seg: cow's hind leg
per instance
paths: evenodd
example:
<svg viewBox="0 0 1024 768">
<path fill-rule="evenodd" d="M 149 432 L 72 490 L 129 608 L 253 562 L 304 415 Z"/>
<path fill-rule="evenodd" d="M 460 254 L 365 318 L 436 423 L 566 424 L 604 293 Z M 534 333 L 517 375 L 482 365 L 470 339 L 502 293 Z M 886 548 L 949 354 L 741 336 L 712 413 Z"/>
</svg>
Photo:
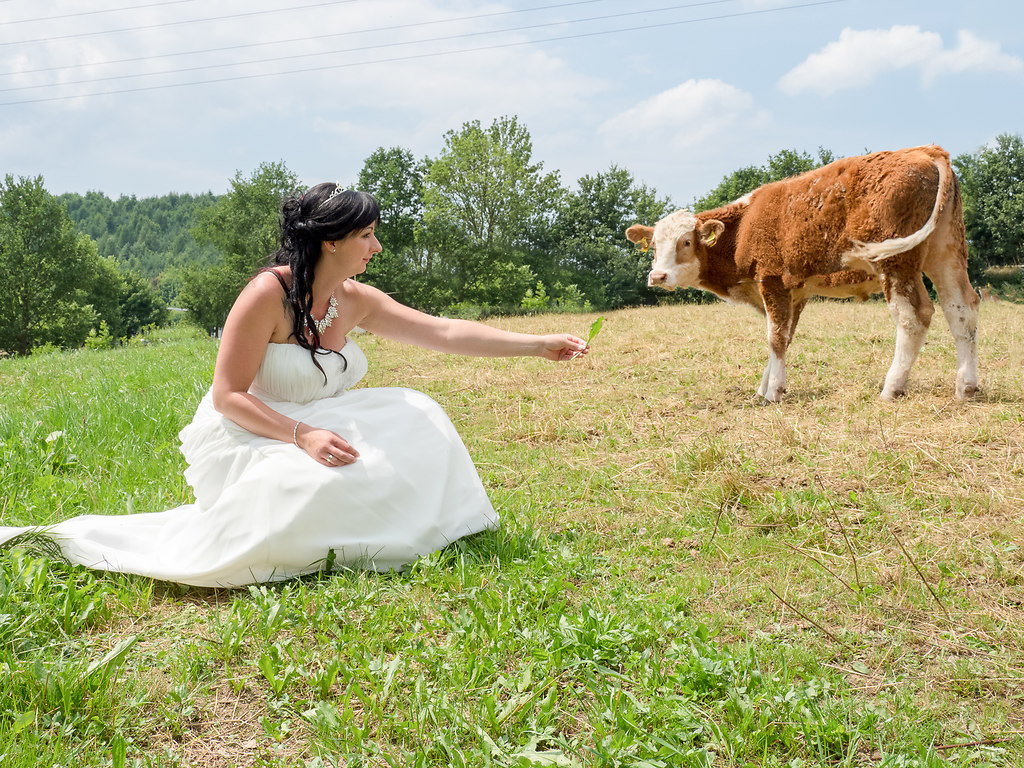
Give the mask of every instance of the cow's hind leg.
<svg viewBox="0 0 1024 768">
<path fill-rule="evenodd" d="M 796 321 L 803 307 L 804 301 L 794 304 L 791 292 L 783 287 L 780 280 L 769 278 L 761 282 L 761 290 L 767 317 L 767 332 L 769 348 L 769 360 L 760 385 L 757 391 L 759 395 L 769 402 L 780 402 L 786 390 L 786 376 L 785 355 L 795 330 Z"/>
<path fill-rule="evenodd" d="M 798 321 L 807 303 L 807 297 L 793 300 L 791 315 L 789 325 L 787 346 L 792 343 Z"/>
<path fill-rule="evenodd" d="M 935 264 L 933 260 L 925 272 L 932 281 L 945 317 L 956 344 L 957 356 L 956 397 L 962 399 L 974 397 L 978 387 L 977 358 L 977 333 L 979 298 L 971 285 L 965 269 L 961 264 L 948 262 Z"/>
<path fill-rule="evenodd" d="M 880 397 L 884 400 L 892 400 L 904 394 L 909 373 L 919 354 L 933 314 L 934 309 L 923 282 L 920 272 L 915 272 L 911 278 L 898 275 L 885 275 L 883 285 L 890 312 L 896 324 L 896 341 L 894 358 L 886 377 Z"/>
</svg>

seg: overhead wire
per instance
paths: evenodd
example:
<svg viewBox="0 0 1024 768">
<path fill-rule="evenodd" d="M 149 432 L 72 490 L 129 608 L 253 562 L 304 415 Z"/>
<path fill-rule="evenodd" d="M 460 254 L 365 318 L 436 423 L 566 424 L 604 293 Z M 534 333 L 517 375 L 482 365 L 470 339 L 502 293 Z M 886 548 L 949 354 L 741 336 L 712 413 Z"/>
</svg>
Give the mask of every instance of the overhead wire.
<svg viewBox="0 0 1024 768">
<path fill-rule="evenodd" d="M 199 0 L 162 0 L 153 3 L 109 9 L 102 9 L 78 12 L 53 16 L 0 21 L 0 26 L 5 26 L 28 23 L 43 22 L 88 16 L 138 10 L 161 6 L 174 5 L 195 2 Z"/>
<path fill-rule="evenodd" d="M 525 40 L 453 50 L 432 52 L 372 60 L 364 60 L 271 72 L 239 75 L 196 81 L 160 84 L 86 93 L 68 94 L 4 102 L 0 102 L 0 106 L 10 106 L 113 95 L 258 79 L 380 64 L 392 63 L 519 47 L 546 43 L 589 38 L 599 36 L 644 31 L 649 31 L 649 26 L 636 26 L 545 38 L 541 40 Z M 760 9 L 693 19 L 661 22 L 659 27 L 671 27 L 720 20 L 761 15 L 835 4 L 847 0 L 815 0 L 814 2 Z"/>
<path fill-rule="evenodd" d="M 106 82 L 118 80 L 202 71 L 232 67 L 320 57 L 355 52 L 472 38 L 481 36 L 529 31 L 551 27 L 636 16 L 639 12 L 623 12 L 566 21 L 545 22 L 517 27 L 463 33 L 406 41 L 366 45 L 360 47 L 265 58 L 209 64 L 155 71 L 97 77 L 78 80 L 0 88 L 0 93 L 63 86 Z M 645 10 L 639 13 L 649 14 L 726 3 L 735 0 L 705 0 L 697 3 L 680 4 Z M 364 32 L 390 31 L 419 25 L 410 24 L 369 30 Z M 347 35 L 360 33 L 339 33 Z"/>
<path fill-rule="evenodd" d="M 167 58 L 190 56 L 311 41 L 364 34 L 382 32 L 476 20 L 518 14 L 605 2 L 609 0 L 576 0 L 572 2 L 565 2 L 528 8 L 469 15 L 380 27 L 314 35 L 261 42 L 247 43 L 203 49 L 158 54 L 99 62 L 89 62 L 4 73 L 8 75 L 22 75 L 74 69 L 97 66 L 104 66 Z M 733 0 L 718 0 L 725 3 Z"/>
<path fill-rule="evenodd" d="M 214 21 L 219 21 L 288 12 L 331 5 L 349 4 L 355 2 L 362 2 L 362 0 L 325 0 L 321 2 L 278 8 L 249 11 L 212 17 L 171 21 L 133 27 L 85 32 L 26 40 L 16 40 L 0 42 L 0 47 L 12 45 L 23 45 L 48 42 L 52 42 L 86 37 L 142 31 L 153 29 Z"/>
</svg>

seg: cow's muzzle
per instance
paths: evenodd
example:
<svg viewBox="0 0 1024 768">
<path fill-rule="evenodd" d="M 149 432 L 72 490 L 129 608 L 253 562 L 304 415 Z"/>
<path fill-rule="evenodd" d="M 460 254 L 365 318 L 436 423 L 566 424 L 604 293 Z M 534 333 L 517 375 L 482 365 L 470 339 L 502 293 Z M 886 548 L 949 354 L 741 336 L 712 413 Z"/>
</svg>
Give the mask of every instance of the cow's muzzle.
<svg viewBox="0 0 1024 768">
<path fill-rule="evenodd" d="M 667 282 L 668 276 L 666 272 L 662 271 L 650 271 L 648 278 L 648 286 L 651 287 L 660 286 L 664 287 Z"/>
</svg>

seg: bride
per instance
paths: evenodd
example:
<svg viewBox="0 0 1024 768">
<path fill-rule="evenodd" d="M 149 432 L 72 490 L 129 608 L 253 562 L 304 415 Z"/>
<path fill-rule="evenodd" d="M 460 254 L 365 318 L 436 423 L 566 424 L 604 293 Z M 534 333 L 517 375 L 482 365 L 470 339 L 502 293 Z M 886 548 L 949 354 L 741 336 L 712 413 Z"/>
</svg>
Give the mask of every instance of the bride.
<svg viewBox="0 0 1024 768">
<path fill-rule="evenodd" d="M 402 305 L 379 290 L 353 280 L 382 248 L 374 233 L 381 211 L 372 196 L 327 182 L 283 201 L 281 212 L 281 247 L 239 294 L 225 323 L 210 390 L 179 437 L 196 502 L 163 512 L 123 515 L 82 515 L 45 528 L 0 528 L 0 544 L 26 534 L 51 537 L 69 561 L 91 568 L 137 574 L 191 585 L 225 587 L 285 579 L 333 566 L 397 569 L 461 537 L 498 526 L 498 519 L 465 448 L 448 417 L 430 397 L 406 388 L 353 388 L 367 371 L 367 359 L 348 335 L 356 326 L 378 335 L 433 350 L 475 356 L 539 356 L 555 361 L 568 361 L 588 351 L 583 340 L 566 334 L 534 335 L 507 332 L 470 321 L 434 317 Z"/>
</svg>

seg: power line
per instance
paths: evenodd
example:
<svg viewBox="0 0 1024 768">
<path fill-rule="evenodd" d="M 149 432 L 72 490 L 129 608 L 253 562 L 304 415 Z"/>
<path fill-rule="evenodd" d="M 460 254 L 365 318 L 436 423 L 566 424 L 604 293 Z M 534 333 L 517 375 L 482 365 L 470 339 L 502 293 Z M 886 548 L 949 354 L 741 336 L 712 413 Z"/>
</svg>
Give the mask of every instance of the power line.
<svg viewBox="0 0 1024 768">
<path fill-rule="evenodd" d="M 503 49 L 547 42 L 555 42 L 588 38 L 602 35 L 649 31 L 648 25 L 547 38 L 542 41 L 527 40 L 463 49 L 394 57 L 369 61 L 361 61 L 264 73 L 241 75 L 206 80 L 145 86 L 90 93 L 44 97 L 0 103 L 0 107 L 130 93 L 257 79 L 271 77 L 300 74 L 337 69 L 346 69 L 360 66 L 400 62 Z M 661 23 L 661 27 L 675 26 L 788 11 L 839 3 L 847 0 L 818 0 L 809 3 L 748 11 L 701 18 Z"/>
<path fill-rule="evenodd" d="M 142 5 L 132 6 L 117 8 L 78 12 L 74 13 L 54 16 L 15 20 L 9 21 L 0 21 L 0 26 L 5 26 L 18 24 L 59 20 L 84 16 L 137 10 L 161 6 L 181 4 L 191 2 L 195 2 L 198 0 L 161 0 L 163 1 Z"/>
<path fill-rule="evenodd" d="M 550 5 L 480 14 L 358 30 L 255 43 L 249 43 L 190 51 L 159 54 L 100 62 L 91 62 L 3 73 L 8 76 L 32 74 L 53 71 L 68 70 L 96 66 L 104 66 L 182 56 L 188 56 L 278 45 L 381 32 L 393 31 L 424 26 L 444 24 L 525 13 L 603 2 L 608 0 L 575 0 L 575 2 L 566 2 Z M 722 3 L 734 0 L 717 0 Z M 705 4 L 696 2 L 693 6 Z M 11 0 L 0 0 L 6 2 Z"/>
<path fill-rule="evenodd" d="M 95 83 L 217 69 L 255 64 L 262 64 L 306 58 L 321 58 L 325 56 L 427 43 L 465 39 L 487 35 L 528 31 L 557 26 L 607 20 L 644 14 L 655 13 L 726 3 L 735 0 L 705 0 L 701 2 L 662 7 L 638 12 L 634 11 L 563 21 L 547 22 L 511 28 L 457 34 L 402 42 L 386 43 L 322 52 L 299 54 L 234 62 L 193 66 L 159 71 L 108 76 L 61 82 L 0 88 L 0 93 L 63 86 Z M 419 26 L 418 23 L 383 29 L 395 29 Z"/>
<path fill-rule="evenodd" d="M 212 17 L 182 20 L 108 30 L 76 33 L 72 34 L 27 40 L 0 42 L 0 47 L 12 45 L 24 45 L 102 35 L 141 31 L 159 28 L 233 19 L 247 17 L 297 11 L 304 9 L 357 2 L 363 0 L 324 0 L 323 2 L 273 9 L 251 11 Z"/>
</svg>

